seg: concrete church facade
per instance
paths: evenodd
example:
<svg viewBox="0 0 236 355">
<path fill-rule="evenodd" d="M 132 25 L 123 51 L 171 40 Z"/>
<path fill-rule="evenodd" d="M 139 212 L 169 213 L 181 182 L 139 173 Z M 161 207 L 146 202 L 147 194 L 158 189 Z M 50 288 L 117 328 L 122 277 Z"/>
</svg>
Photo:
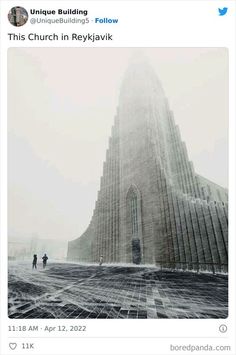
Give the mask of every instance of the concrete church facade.
<svg viewBox="0 0 236 355">
<path fill-rule="evenodd" d="M 106 156 L 97 199 L 90 224 L 84 234 L 75 240 L 68 242 L 68 260 L 86 262 L 98 262 L 101 254 L 105 263 L 154 264 L 172 268 L 202 269 L 227 270 L 228 258 L 228 231 L 227 190 L 200 176 L 194 170 L 193 164 L 189 161 L 186 147 L 181 138 L 179 129 L 175 122 L 160 82 L 151 66 L 142 59 L 128 67 L 120 92 L 119 104 Z"/>
</svg>

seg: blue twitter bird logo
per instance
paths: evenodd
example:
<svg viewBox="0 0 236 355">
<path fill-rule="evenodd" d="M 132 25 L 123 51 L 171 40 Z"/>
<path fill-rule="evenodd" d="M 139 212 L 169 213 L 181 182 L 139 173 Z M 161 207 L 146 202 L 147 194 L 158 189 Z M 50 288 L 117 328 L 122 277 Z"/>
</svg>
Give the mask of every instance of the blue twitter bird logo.
<svg viewBox="0 0 236 355">
<path fill-rule="evenodd" d="M 222 8 L 218 8 L 219 14 L 219 16 L 223 16 L 227 13 L 228 9 L 229 8 L 226 7 Z"/>
</svg>

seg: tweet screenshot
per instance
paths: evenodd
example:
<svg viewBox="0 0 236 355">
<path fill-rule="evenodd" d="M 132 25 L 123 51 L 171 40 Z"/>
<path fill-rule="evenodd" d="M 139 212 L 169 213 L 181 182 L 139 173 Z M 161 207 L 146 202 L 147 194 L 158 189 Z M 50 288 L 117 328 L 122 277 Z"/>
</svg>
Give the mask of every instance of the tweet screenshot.
<svg viewBox="0 0 236 355">
<path fill-rule="evenodd" d="M 235 91 L 236 77 L 236 0 L 193 0 L 63 1 L 1 0 L 1 161 L 0 306 L 0 355 L 179 355 L 235 355 L 236 283 L 235 241 L 236 157 Z"/>
</svg>

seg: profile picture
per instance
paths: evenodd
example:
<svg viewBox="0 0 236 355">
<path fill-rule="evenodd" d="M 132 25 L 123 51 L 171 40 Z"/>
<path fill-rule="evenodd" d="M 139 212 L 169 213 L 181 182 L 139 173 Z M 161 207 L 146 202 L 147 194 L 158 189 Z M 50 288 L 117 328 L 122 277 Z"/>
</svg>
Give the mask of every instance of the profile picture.
<svg viewBox="0 0 236 355">
<path fill-rule="evenodd" d="M 28 14 L 24 7 L 17 6 L 12 8 L 11 9 L 8 14 L 8 18 L 10 23 L 14 26 L 18 27 L 22 26 L 27 22 L 28 18 Z"/>
</svg>

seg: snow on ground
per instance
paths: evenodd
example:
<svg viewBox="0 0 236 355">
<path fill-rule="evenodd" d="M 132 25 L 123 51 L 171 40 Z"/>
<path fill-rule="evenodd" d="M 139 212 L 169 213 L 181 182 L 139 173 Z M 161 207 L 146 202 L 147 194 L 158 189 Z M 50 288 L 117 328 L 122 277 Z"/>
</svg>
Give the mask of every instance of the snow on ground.
<svg viewBox="0 0 236 355">
<path fill-rule="evenodd" d="M 199 274 L 187 272 L 162 271 L 151 267 L 123 265 L 102 265 L 104 266 L 66 263 L 50 263 L 44 271 L 40 265 L 37 270 L 33 270 L 30 262 L 15 262 L 9 262 L 9 317 L 14 318 L 125 318 L 226 318 L 228 313 L 228 281 L 226 275 Z"/>
</svg>

